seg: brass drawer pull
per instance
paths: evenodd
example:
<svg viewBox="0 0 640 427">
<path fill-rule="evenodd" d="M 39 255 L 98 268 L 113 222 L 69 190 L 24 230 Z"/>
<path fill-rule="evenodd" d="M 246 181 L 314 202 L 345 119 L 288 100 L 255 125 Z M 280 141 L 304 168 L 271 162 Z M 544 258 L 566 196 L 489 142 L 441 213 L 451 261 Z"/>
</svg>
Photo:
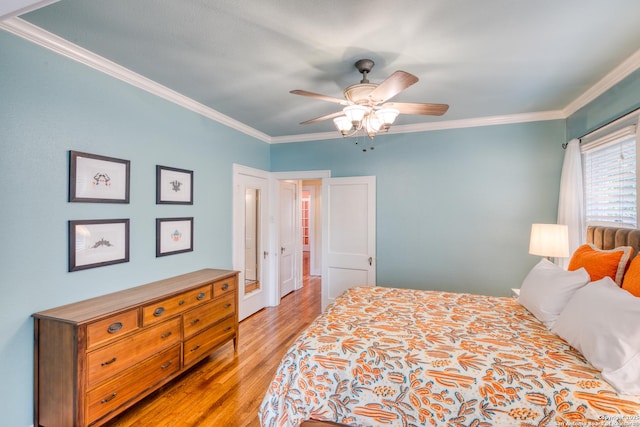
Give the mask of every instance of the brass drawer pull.
<svg viewBox="0 0 640 427">
<path fill-rule="evenodd" d="M 204 292 L 200 292 L 197 296 L 197 300 L 202 300 L 206 297 L 206 293 Z"/>
<path fill-rule="evenodd" d="M 229 289 L 229 285 L 230 284 L 226 283 L 220 288 L 224 291 L 228 290 Z"/>
<path fill-rule="evenodd" d="M 102 361 L 101 366 L 106 366 L 111 364 L 115 362 L 117 359 L 118 358 L 114 357 L 112 359 L 105 362 L 103 362 Z"/>
<path fill-rule="evenodd" d="M 155 317 L 159 317 L 165 312 L 165 308 L 163 307 L 159 307 L 154 310 L 153 314 Z"/>
<path fill-rule="evenodd" d="M 233 328 L 230 326 L 228 327 L 223 331 L 226 332 L 231 331 Z"/>
<path fill-rule="evenodd" d="M 115 392 L 109 397 L 101 400 L 101 403 L 107 403 L 114 399 L 117 395 L 117 393 Z"/>
<path fill-rule="evenodd" d="M 191 323 L 191 325 L 195 325 L 201 321 L 199 320 L 201 319 L 198 318 L 194 319 Z"/>
<path fill-rule="evenodd" d="M 231 303 L 227 303 L 224 308 L 227 309 L 231 307 L 232 305 Z"/>
<path fill-rule="evenodd" d="M 169 361 L 169 362 L 161 366 L 161 370 L 162 368 L 163 370 L 171 366 L 173 362 L 171 361 Z"/>
<path fill-rule="evenodd" d="M 178 304 L 181 306 L 185 304 L 185 300 L 180 300 Z"/>
<path fill-rule="evenodd" d="M 123 323 L 121 322 L 115 322 L 109 326 L 107 331 L 109 334 L 113 334 L 119 331 L 123 328 Z"/>
<path fill-rule="evenodd" d="M 197 345 L 190 350 L 192 352 L 198 350 L 200 347 L 199 343 L 198 345 Z"/>
<path fill-rule="evenodd" d="M 169 337 L 173 334 L 171 333 L 173 332 L 169 331 L 161 335 L 161 338 L 164 339 Z"/>
</svg>

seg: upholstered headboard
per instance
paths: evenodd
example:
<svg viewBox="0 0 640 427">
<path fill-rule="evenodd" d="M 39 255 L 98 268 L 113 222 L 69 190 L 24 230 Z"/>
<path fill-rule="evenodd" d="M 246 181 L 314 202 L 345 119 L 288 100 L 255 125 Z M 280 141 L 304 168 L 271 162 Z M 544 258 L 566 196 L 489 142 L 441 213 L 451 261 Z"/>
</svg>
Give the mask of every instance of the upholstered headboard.
<svg viewBox="0 0 640 427">
<path fill-rule="evenodd" d="M 609 227 L 597 226 L 589 226 L 587 229 L 587 236 L 586 234 L 587 243 L 592 243 L 598 248 L 606 250 L 613 249 L 620 246 L 631 246 L 633 249 L 632 257 L 640 251 L 640 230 L 636 229 Z"/>
</svg>

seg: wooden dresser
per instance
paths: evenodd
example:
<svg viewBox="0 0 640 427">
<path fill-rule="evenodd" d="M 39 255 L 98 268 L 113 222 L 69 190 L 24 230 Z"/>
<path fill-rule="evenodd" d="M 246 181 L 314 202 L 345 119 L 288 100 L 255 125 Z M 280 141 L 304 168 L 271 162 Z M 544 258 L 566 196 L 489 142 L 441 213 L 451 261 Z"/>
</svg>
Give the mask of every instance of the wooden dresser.
<svg viewBox="0 0 640 427">
<path fill-rule="evenodd" d="M 174 378 L 221 346 L 232 341 L 237 352 L 238 325 L 237 308 L 238 272 L 226 270 L 205 269 L 52 309 L 34 314 L 35 408 L 35 426 L 52 427 L 76 427 L 102 424 Z"/>
</svg>

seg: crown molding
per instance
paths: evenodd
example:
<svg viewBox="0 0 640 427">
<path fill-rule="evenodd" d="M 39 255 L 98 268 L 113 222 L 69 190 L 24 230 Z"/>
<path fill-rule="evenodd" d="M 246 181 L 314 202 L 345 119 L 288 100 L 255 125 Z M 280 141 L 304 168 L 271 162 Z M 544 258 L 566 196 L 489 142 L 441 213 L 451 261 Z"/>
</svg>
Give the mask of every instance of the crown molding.
<svg viewBox="0 0 640 427">
<path fill-rule="evenodd" d="M 607 74 L 594 85 L 568 105 L 563 110 L 565 117 L 568 117 L 592 101 L 636 70 L 640 67 L 640 49 L 633 54 L 619 65 Z"/>
<path fill-rule="evenodd" d="M 43 29 L 17 17 L 13 17 L 0 22 L 0 28 L 45 48 L 111 76 L 233 129 L 267 143 L 285 143 L 335 139 L 343 139 L 338 132 L 328 132 L 272 137 L 268 135 L 132 71 Z M 600 95 L 640 67 L 640 49 L 605 76 L 592 87 L 561 110 L 484 117 L 395 126 L 389 130 L 389 134 L 411 133 L 451 129 L 498 125 L 537 121 L 565 119 Z"/>
<path fill-rule="evenodd" d="M 11 18 L 0 23 L 0 28 L 45 48 L 111 76 L 208 118 L 241 132 L 265 142 L 270 142 L 271 138 L 267 135 L 236 120 L 147 78 L 92 52 L 19 18 Z"/>
<path fill-rule="evenodd" d="M 339 139 L 343 139 L 342 135 L 336 130 L 331 132 L 313 133 L 291 135 L 274 137 L 271 138 L 271 144 L 285 143 L 304 142 L 322 140 Z"/>
<path fill-rule="evenodd" d="M 556 111 L 550 111 L 505 115 L 501 115 L 464 119 L 443 121 L 421 124 L 396 126 L 397 129 L 391 128 L 389 133 L 402 133 L 428 131 L 487 126 L 511 124 L 528 122 L 566 119 L 562 111 Z"/>
<path fill-rule="evenodd" d="M 452 129 L 511 124 L 539 121 L 557 120 L 566 118 L 562 110 L 552 111 L 483 117 L 477 118 L 453 120 L 416 124 L 392 126 L 386 134 L 400 134 Z M 280 137 L 273 137 L 270 143 L 285 143 L 309 141 L 335 139 L 341 139 L 343 138 L 337 131 L 321 133 L 292 135 Z"/>
</svg>

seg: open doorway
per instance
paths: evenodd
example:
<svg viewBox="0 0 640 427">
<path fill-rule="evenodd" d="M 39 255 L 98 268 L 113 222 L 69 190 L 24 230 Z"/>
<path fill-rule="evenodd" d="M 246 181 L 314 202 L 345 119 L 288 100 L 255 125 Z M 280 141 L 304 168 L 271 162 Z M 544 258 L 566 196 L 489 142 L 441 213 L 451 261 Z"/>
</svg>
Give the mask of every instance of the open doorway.
<svg viewBox="0 0 640 427">
<path fill-rule="evenodd" d="M 296 172 L 272 172 L 273 184 L 272 189 L 277 198 L 286 197 L 287 192 L 280 192 L 281 187 L 286 184 L 296 183 L 295 214 L 292 220 L 295 228 L 295 245 L 292 249 L 292 255 L 291 264 L 278 262 L 277 287 L 273 295 L 272 305 L 277 305 L 283 294 L 282 289 L 288 290 L 289 282 L 290 266 L 293 265 L 294 285 L 294 291 L 304 287 L 304 279 L 305 255 L 308 255 L 309 269 L 309 274 L 315 276 L 319 279 L 322 273 L 322 226 L 321 215 L 322 209 L 321 196 L 323 179 L 330 177 L 330 171 L 300 171 Z M 286 243 L 289 231 L 287 224 L 282 224 L 282 218 L 289 217 L 288 204 L 278 199 L 274 204 L 277 210 L 273 215 L 278 218 L 277 245 L 278 257 L 289 254 Z M 310 200 L 309 206 L 311 210 L 308 217 L 309 221 L 308 226 L 308 250 L 304 251 L 303 222 L 303 188 L 313 193 Z"/>
<path fill-rule="evenodd" d="M 323 178 L 316 194 L 322 208 L 314 210 L 318 213 L 316 220 L 320 227 L 314 227 L 314 231 L 321 231 L 322 235 L 313 239 L 309 231 L 309 250 L 310 270 L 315 267 L 320 269 L 322 303 L 323 309 L 344 290 L 353 286 L 376 286 L 376 264 L 375 233 L 376 229 L 375 194 L 375 176 L 358 176 L 360 177 Z M 303 233 L 302 198 L 304 183 L 312 178 L 295 180 L 288 178 L 277 182 L 281 187 L 296 186 L 295 193 L 300 196 L 292 199 L 290 191 L 280 192 L 279 211 L 275 214 L 279 219 L 280 254 L 286 255 L 288 251 L 286 244 L 291 232 L 289 226 L 293 223 L 297 229 L 292 250 L 292 256 L 280 263 L 280 279 L 289 279 L 293 262 L 296 285 L 294 289 L 286 293 L 280 293 L 279 298 L 303 287 L 303 249 L 305 241 Z M 292 210 L 291 205 L 298 205 Z"/>
<path fill-rule="evenodd" d="M 292 249 L 296 290 L 304 286 L 303 277 L 304 257 L 302 231 L 302 188 L 306 185 L 316 186 L 310 207 L 316 214 L 312 220 L 315 227 L 309 229 L 309 272 L 321 285 L 323 308 L 345 287 L 360 283 L 370 286 L 375 285 L 375 177 L 331 178 L 330 171 L 268 172 L 234 164 L 233 261 L 234 269 L 240 270 L 240 283 L 239 302 L 240 319 L 244 318 L 262 307 L 279 305 L 281 297 L 280 286 L 281 269 L 278 261 L 283 250 L 280 233 L 281 206 L 278 188 L 283 181 L 296 182 L 295 208 L 291 217 L 298 230 Z M 247 222 L 254 218 L 260 218 L 255 227 L 245 228 Z M 247 230 L 257 230 L 255 242 L 246 235 Z M 353 238 L 353 229 L 362 229 L 358 239 Z M 363 249 L 357 253 L 353 252 L 356 246 Z M 345 252 L 355 256 L 344 257 Z M 348 247 L 340 248 L 345 243 Z"/>
</svg>

